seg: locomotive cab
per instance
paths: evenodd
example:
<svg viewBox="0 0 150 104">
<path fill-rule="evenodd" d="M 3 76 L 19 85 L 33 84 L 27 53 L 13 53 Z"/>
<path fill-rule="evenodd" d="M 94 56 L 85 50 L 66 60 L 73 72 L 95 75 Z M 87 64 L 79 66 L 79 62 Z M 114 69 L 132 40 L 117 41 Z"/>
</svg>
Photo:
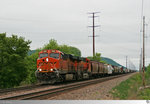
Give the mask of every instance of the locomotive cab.
<svg viewBox="0 0 150 104">
<path fill-rule="evenodd" d="M 40 82 L 43 82 L 43 80 L 45 81 L 51 79 L 51 80 L 54 79 L 54 80 L 58 78 L 56 77 L 59 77 L 59 72 L 58 74 L 59 70 L 58 72 L 59 66 L 59 61 L 61 58 L 63 53 L 57 50 L 44 50 L 40 52 L 39 51 L 39 56 L 37 60 L 37 69 L 35 73 L 35 74 L 37 78 Z"/>
<path fill-rule="evenodd" d="M 57 50 L 43 50 L 45 51 L 41 51 L 39 54 L 39 57 L 37 61 L 37 70 L 41 72 L 52 72 L 56 70 L 57 69 L 58 69 L 60 57 L 61 57 L 61 52 Z"/>
</svg>

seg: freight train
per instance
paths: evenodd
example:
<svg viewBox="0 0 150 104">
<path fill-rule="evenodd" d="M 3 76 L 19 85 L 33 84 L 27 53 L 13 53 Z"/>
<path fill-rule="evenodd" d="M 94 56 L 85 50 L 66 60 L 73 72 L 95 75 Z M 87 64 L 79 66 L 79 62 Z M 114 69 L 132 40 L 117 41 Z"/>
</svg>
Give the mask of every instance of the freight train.
<svg viewBox="0 0 150 104">
<path fill-rule="evenodd" d="M 56 82 L 62 82 L 68 80 L 75 80 L 90 79 L 90 78 L 106 76 L 118 74 L 127 73 L 131 71 L 122 67 L 113 66 L 108 64 L 106 64 L 96 61 L 90 60 L 87 58 L 80 57 L 74 56 L 70 54 L 66 54 L 58 50 L 44 50 L 40 52 L 39 53 L 39 57 L 37 60 L 37 69 L 35 73 L 35 75 L 38 81 L 42 83 L 48 83 L 52 84 Z"/>
</svg>

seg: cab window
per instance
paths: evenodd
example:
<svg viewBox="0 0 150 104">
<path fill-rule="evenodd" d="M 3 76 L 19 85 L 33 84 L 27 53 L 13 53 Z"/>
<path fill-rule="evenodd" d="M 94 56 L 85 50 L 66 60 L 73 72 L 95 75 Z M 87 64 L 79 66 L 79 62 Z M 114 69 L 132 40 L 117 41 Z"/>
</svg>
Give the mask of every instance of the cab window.
<svg viewBox="0 0 150 104">
<path fill-rule="evenodd" d="M 59 57 L 59 53 L 50 53 L 50 57 L 53 58 L 58 59 Z"/>
<path fill-rule="evenodd" d="M 48 57 L 48 53 L 41 53 L 39 57 L 39 58 Z"/>
</svg>

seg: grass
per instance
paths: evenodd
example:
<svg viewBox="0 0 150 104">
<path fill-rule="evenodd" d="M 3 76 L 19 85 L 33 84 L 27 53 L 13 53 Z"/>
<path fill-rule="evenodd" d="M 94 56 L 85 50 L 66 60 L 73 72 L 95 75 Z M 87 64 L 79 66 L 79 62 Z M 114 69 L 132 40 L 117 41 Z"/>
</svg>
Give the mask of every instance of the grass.
<svg viewBox="0 0 150 104">
<path fill-rule="evenodd" d="M 113 96 L 114 99 L 127 100 L 150 100 L 150 88 L 145 89 L 141 90 L 139 89 L 142 85 L 142 78 L 141 73 L 138 73 L 134 75 L 125 81 L 121 82 L 118 86 L 114 87 L 110 92 Z M 145 79 L 146 85 L 150 85 L 150 65 L 147 69 L 147 72 L 145 74 Z"/>
<path fill-rule="evenodd" d="M 140 100 L 150 100 L 150 89 L 145 89 L 138 94 Z"/>
<path fill-rule="evenodd" d="M 139 87 L 137 83 L 138 83 L 142 82 L 140 80 L 136 80 L 140 78 L 140 75 L 139 74 L 135 74 L 135 75 L 131 77 L 125 81 L 121 82 L 118 86 L 114 87 L 111 92 L 114 98 L 114 99 L 118 99 L 118 98 L 123 100 L 128 99 L 129 95 L 132 96 L 130 95 L 135 96 L 133 94 L 137 92 L 137 88 Z M 132 94 L 131 91 L 130 90 L 132 90 Z"/>
</svg>

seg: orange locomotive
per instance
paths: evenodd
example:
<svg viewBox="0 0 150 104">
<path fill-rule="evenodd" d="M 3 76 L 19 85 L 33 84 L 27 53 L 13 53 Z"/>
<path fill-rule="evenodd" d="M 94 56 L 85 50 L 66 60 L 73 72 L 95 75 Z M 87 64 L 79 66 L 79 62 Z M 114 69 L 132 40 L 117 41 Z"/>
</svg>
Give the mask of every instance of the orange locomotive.
<svg viewBox="0 0 150 104">
<path fill-rule="evenodd" d="M 89 78 L 90 73 L 89 70 L 89 64 L 90 60 L 86 58 L 84 58 L 73 56 L 69 54 L 65 54 L 61 52 L 58 50 L 44 50 L 40 52 L 39 53 L 39 58 L 37 60 L 37 69 L 35 73 L 36 76 L 39 81 L 43 83 L 53 83 L 61 81 L 70 80 L 79 80 L 85 78 L 83 79 Z"/>
</svg>

